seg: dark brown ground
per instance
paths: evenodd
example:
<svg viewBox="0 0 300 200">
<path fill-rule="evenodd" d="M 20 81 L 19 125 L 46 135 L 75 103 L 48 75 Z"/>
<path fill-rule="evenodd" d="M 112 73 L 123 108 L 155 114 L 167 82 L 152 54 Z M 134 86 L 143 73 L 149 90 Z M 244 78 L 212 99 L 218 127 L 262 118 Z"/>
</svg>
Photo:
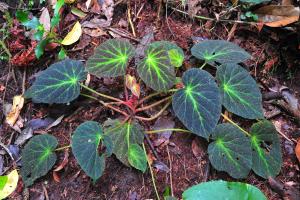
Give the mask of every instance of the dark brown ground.
<svg viewBox="0 0 300 200">
<path fill-rule="evenodd" d="M 44 199 L 46 190 L 50 200 L 68 199 L 72 200 L 89 199 L 155 199 L 155 194 L 153 188 L 149 171 L 144 174 L 134 169 L 125 167 L 113 156 L 107 160 L 105 174 L 93 185 L 90 179 L 81 171 L 72 154 L 70 153 L 69 161 L 65 168 L 58 175 L 61 182 L 56 182 L 52 175 L 52 171 L 46 176 L 38 180 L 29 190 L 30 199 Z M 299 70 L 299 55 L 297 34 L 281 29 L 264 29 L 259 33 L 257 29 L 248 25 L 238 25 L 230 41 L 240 45 L 253 55 L 253 59 L 247 63 L 247 66 L 256 79 L 270 87 L 275 85 L 274 79 L 279 80 L 279 84 L 289 86 L 299 95 L 299 81 L 300 77 Z M 139 10 L 143 4 L 144 6 L 134 23 L 138 38 L 142 38 L 150 27 L 154 28 L 155 40 L 167 40 L 174 41 L 185 50 L 186 56 L 185 68 L 190 67 L 193 62 L 190 58 L 190 49 L 193 43 L 191 37 L 193 36 L 211 39 L 227 39 L 232 25 L 224 23 L 217 23 L 193 20 L 188 17 L 169 11 L 168 26 L 163 12 L 160 20 L 156 23 L 158 1 L 135 1 L 132 5 L 132 9 Z M 175 196 L 180 198 L 183 191 L 190 186 L 205 181 L 219 179 L 235 181 L 224 173 L 215 171 L 209 164 L 206 150 L 207 143 L 192 135 L 181 133 L 173 133 L 170 140 L 173 145 L 169 146 L 172 168 L 171 174 Z M 26 104 L 21 115 L 29 119 L 42 117 L 48 115 L 56 118 L 63 114 L 67 115 L 59 125 L 51 129 L 50 133 L 57 137 L 61 146 L 69 144 L 71 134 L 79 124 L 87 120 L 94 120 L 102 122 L 109 118 L 119 117 L 95 103 L 88 103 L 85 99 L 80 99 L 70 106 L 54 106 Z M 282 137 L 283 164 L 281 174 L 275 179 L 281 183 L 291 182 L 296 183 L 295 187 L 299 189 L 300 174 L 299 169 L 299 164 L 293 151 L 295 144 L 290 144 Z M 25 68 L 13 68 L 17 79 L 7 78 L 9 68 L 7 63 L 0 63 L 0 84 L 4 85 L 8 79 L 5 101 L 11 102 L 13 96 L 22 93 L 22 76 Z M 299 135 L 299 129 L 290 116 L 284 112 L 272 120 L 281 122 L 282 131 L 290 138 L 298 139 Z M 251 173 L 247 179 L 239 181 L 250 183 L 261 189 L 272 200 L 280 199 L 279 195 L 273 191 L 267 181 Z M 68 53 L 71 58 L 85 60 L 93 53 L 93 49 L 110 37 L 102 36 L 98 38 L 92 38 L 88 46 L 82 50 Z M 28 81 L 33 74 L 45 68 L 55 61 L 53 51 L 45 55 L 41 61 L 37 61 L 27 69 L 26 88 L 30 85 Z M 162 194 L 166 187 L 170 186 L 170 173 L 154 170 L 159 194 Z M 119 19 L 126 19 L 126 5 L 120 4 L 115 9 L 113 27 L 118 27 Z M 4 123 L 0 127 L 1 142 L 6 143 L 14 131 Z M 169 166 L 168 154 L 166 145 L 155 148 L 162 162 Z M 214 3 L 215 8 L 207 2 L 199 12 L 204 15 L 224 9 Z M 104 91 L 115 85 L 103 85 L 103 80 L 92 77 L 92 87 L 97 88 L 101 84 Z M 265 63 L 277 57 L 278 61 L 269 71 L 265 69 Z M 20 185 L 19 190 L 13 195 L 12 199 L 24 199 L 24 193 Z M 64 153 L 60 151 L 58 164 L 62 161 Z M 172 112 L 170 108 L 166 115 L 170 116 Z M 3 116 L 0 112 L 0 117 L 3 123 Z M 250 122 L 244 122 L 247 128 Z M 176 122 L 176 127 L 183 126 Z M 154 136 L 150 136 L 153 142 L 155 140 Z M 113 95 L 119 95 L 116 91 Z M 2 100 L 3 91 L 0 96 Z M 0 107 L 2 111 L 2 101 Z"/>
</svg>

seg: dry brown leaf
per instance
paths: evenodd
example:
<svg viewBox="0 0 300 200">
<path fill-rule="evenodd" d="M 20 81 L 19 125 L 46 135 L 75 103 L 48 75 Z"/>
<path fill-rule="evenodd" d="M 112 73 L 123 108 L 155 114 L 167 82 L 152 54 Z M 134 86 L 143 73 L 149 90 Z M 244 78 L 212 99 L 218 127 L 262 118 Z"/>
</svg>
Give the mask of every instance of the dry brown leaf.
<svg viewBox="0 0 300 200">
<path fill-rule="evenodd" d="M 21 95 L 17 96 L 16 95 L 13 99 L 13 104 L 11 109 L 7 115 L 6 117 L 6 121 L 10 126 L 14 126 L 14 125 L 16 122 L 20 114 L 22 107 L 23 109 L 24 101 L 24 97 Z"/>
<path fill-rule="evenodd" d="M 105 35 L 107 35 L 107 33 L 101 29 L 99 28 L 92 29 L 88 28 L 83 28 L 83 33 L 84 33 L 92 37 L 99 37 Z"/>
<path fill-rule="evenodd" d="M 59 166 L 54 169 L 54 172 L 57 172 L 61 170 L 65 167 L 68 162 L 69 155 L 69 151 L 67 148 L 64 153 L 64 158 L 62 162 L 61 162 Z"/>
<path fill-rule="evenodd" d="M 258 21 L 260 22 L 264 25 L 271 27 L 282 27 L 298 21 L 299 19 L 300 10 L 299 7 L 295 7 L 291 5 L 267 5 L 269 6 L 264 6 L 252 12 L 258 15 Z"/>
<path fill-rule="evenodd" d="M 296 155 L 299 162 L 300 162 L 300 140 L 299 138 L 295 149 L 295 151 Z"/>
</svg>

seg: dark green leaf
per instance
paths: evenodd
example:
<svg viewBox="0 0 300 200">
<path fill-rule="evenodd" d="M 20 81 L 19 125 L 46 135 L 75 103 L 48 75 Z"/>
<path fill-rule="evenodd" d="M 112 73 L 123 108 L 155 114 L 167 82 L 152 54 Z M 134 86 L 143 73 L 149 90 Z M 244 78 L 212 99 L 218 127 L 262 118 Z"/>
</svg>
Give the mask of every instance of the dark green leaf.
<svg viewBox="0 0 300 200">
<path fill-rule="evenodd" d="M 17 11 L 16 12 L 16 18 L 22 23 L 27 22 L 25 21 L 29 21 L 28 14 L 29 16 L 29 13 L 24 11 L 19 10 Z"/>
<path fill-rule="evenodd" d="M 128 160 L 131 166 L 132 166 L 137 169 L 142 170 L 140 171 L 145 172 L 147 168 L 147 158 L 145 153 L 143 149 L 140 145 L 136 144 L 130 144 L 128 152 Z"/>
<path fill-rule="evenodd" d="M 184 53 L 182 49 L 174 43 L 173 42 L 165 41 L 158 41 L 151 43 L 150 46 L 155 47 L 163 46 L 168 52 L 168 53 L 170 60 L 171 64 L 175 67 L 180 67 L 182 65 L 184 58 Z"/>
<path fill-rule="evenodd" d="M 107 135 L 112 139 L 114 146 L 113 152 L 120 161 L 124 164 L 128 166 L 130 165 L 128 155 L 130 145 L 137 144 L 137 145 L 142 144 L 144 136 L 142 129 L 139 124 L 135 123 L 130 123 L 128 122 L 123 124 L 118 120 L 109 120 L 105 122 L 105 134 Z"/>
<path fill-rule="evenodd" d="M 25 96 L 27 98 L 32 98 L 33 101 L 37 103 L 50 103 L 48 104 L 57 103 L 68 103 L 75 99 L 79 96 L 80 92 L 80 81 L 85 79 L 86 75 L 83 64 L 79 61 L 67 59 L 62 61 L 61 61 L 51 65 L 51 66 L 42 72 L 36 79 L 32 86 L 26 91 Z"/>
<path fill-rule="evenodd" d="M 207 72 L 203 70 L 193 68 L 185 72 L 182 79 L 185 87 L 177 91 L 173 96 L 172 102 L 174 111 L 176 115 L 180 120 L 189 130 L 198 135 L 203 137 L 208 138 L 210 134 L 215 128 L 219 119 L 221 111 L 221 102 L 220 97 L 219 90 L 215 82 L 213 77 Z"/>
<path fill-rule="evenodd" d="M 257 188 L 255 186 L 244 183 L 238 182 L 229 182 L 221 180 L 217 180 L 219 181 L 211 181 L 199 184 L 191 187 L 184 191 L 183 195 L 183 200 L 267 200 L 267 199 L 263 193 Z"/>
<path fill-rule="evenodd" d="M 280 142 L 277 132 L 274 126 L 271 122 L 266 120 L 253 124 L 250 131 L 251 137 L 251 146 L 253 151 L 252 155 L 254 156 L 252 160 L 253 164 L 252 168 L 255 173 L 260 176 L 267 179 L 269 176 L 274 177 L 279 174 L 281 168 L 282 162 L 282 155 L 281 151 Z"/>
<path fill-rule="evenodd" d="M 58 59 L 61 60 L 65 59 L 66 55 L 66 52 L 64 48 L 61 48 L 58 54 Z"/>
<path fill-rule="evenodd" d="M 210 143 L 208 147 L 208 152 L 210 161 L 213 167 L 218 170 L 227 172 L 229 175 L 235 178 L 246 178 L 251 169 L 252 163 L 252 155 L 251 146 L 249 138 L 245 136 L 243 132 L 242 132 L 236 127 L 230 124 L 219 124 L 216 128 L 212 133 L 212 139 L 215 142 Z"/>
<path fill-rule="evenodd" d="M 57 25 L 58 25 L 60 18 L 60 16 L 59 11 L 64 4 L 65 4 L 64 0 L 58 0 L 56 4 L 55 5 L 53 18 L 51 20 L 51 26 L 52 28 L 56 26 Z"/>
<path fill-rule="evenodd" d="M 97 122 L 91 121 L 87 121 L 78 126 L 73 135 L 71 141 L 72 151 L 76 159 L 81 167 L 89 177 L 90 177 L 95 181 L 102 175 L 105 167 L 105 157 L 110 156 L 112 148 L 112 143 L 111 139 L 103 134 L 102 128 Z M 98 149 L 100 145 L 100 142 L 102 142 L 102 146 L 106 147 L 106 151 L 100 156 L 98 152 Z"/>
<path fill-rule="evenodd" d="M 217 72 L 217 79 L 220 85 L 220 87 L 222 102 L 226 109 L 231 112 L 245 118 L 252 119 L 263 118 L 262 105 L 262 96 L 260 91 L 255 81 L 246 70 L 239 66 L 235 64 L 225 64 L 227 65 L 222 65 L 218 67 Z"/>
<path fill-rule="evenodd" d="M 115 77 L 125 75 L 126 69 L 128 62 L 134 55 L 135 51 L 133 46 L 127 41 L 119 40 L 115 39 L 111 39 L 106 41 L 96 48 L 94 55 L 89 58 L 87 62 L 87 68 L 88 72 L 99 77 Z"/>
<path fill-rule="evenodd" d="M 253 5 L 258 4 L 265 2 L 269 2 L 271 0 L 240 0 L 240 2 L 244 3 L 246 3 L 255 4 Z"/>
<path fill-rule="evenodd" d="M 46 46 L 50 41 L 49 39 L 45 39 L 40 41 L 39 42 L 36 47 L 35 50 L 35 54 L 38 60 L 44 53 L 44 50 Z"/>
<path fill-rule="evenodd" d="M 246 51 L 235 44 L 227 41 L 221 40 L 208 40 L 204 41 L 194 45 L 191 50 L 193 56 L 206 62 L 213 65 L 217 62 L 222 64 L 229 63 L 239 63 L 244 61 L 250 58 L 251 56 L 250 54 L 246 52 Z"/>
<path fill-rule="evenodd" d="M 58 144 L 57 139 L 51 135 L 45 134 L 43 135 L 38 135 L 33 137 L 27 144 L 22 152 L 22 162 L 21 175 L 26 187 L 32 185 L 35 180 L 40 177 L 45 175 L 52 168 L 56 161 L 57 157 L 54 151 Z"/>
<path fill-rule="evenodd" d="M 139 63 L 137 69 L 138 73 L 141 78 L 146 84 L 148 86 L 157 91 L 165 91 L 169 89 L 174 85 L 176 77 L 175 78 L 175 73 L 174 66 L 171 65 L 167 50 L 162 46 L 156 46 L 150 45 L 145 51 L 145 53 L 146 57 Z"/>
</svg>

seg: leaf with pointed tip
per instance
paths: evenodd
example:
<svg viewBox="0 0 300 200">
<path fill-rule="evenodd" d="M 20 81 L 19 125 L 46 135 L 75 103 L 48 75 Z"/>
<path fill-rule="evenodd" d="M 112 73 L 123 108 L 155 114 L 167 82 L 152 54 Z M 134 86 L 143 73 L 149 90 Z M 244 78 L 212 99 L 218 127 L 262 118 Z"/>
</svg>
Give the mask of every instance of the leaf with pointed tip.
<svg viewBox="0 0 300 200">
<path fill-rule="evenodd" d="M 128 160 L 131 166 L 135 167 L 137 169 L 142 170 L 140 171 L 145 172 L 147 168 L 147 158 L 145 153 L 143 149 L 140 145 L 136 144 L 130 144 L 128 152 Z"/>
<path fill-rule="evenodd" d="M 105 130 L 105 134 L 109 136 L 113 142 L 114 146 L 113 152 L 120 161 L 127 166 L 130 166 L 129 158 L 129 153 L 130 145 L 134 145 L 134 144 L 138 145 L 142 144 L 144 136 L 141 126 L 137 123 L 131 122 L 132 123 L 127 122 L 123 124 L 118 120 L 107 120 L 104 124 Z"/>
<path fill-rule="evenodd" d="M 133 46 L 127 41 L 119 40 L 115 39 L 111 39 L 106 41 L 96 48 L 94 55 L 89 58 L 87 62 L 87 71 L 90 73 L 99 77 L 115 77 L 125 75 L 126 69 L 128 62 L 134 55 L 135 51 Z"/>
<path fill-rule="evenodd" d="M 221 180 L 216 180 L 218 181 L 211 181 L 198 184 L 191 187 L 184 191 L 183 195 L 182 196 L 184 200 L 239 200 L 267 200 L 267 199 L 263 193 L 256 187 L 252 185 L 244 183 L 238 182 L 229 182 Z"/>
<path fill-rule="evenodd" d="M 208 152 L 210 161 L 213 167 L 218 170 L 227 172 L 229 175 L 235 178 L 246 178 L 251 169 L 252 163 L 252 153 L 251 149 L 250 140 L 236 127 L 231 124 L 226 123 L 224 124 L 219 124 L 213 132 L 211 137 L 214 142 L 210 143 L 208 147 Z"/>
<path fill-rule="evenodd" d="M 168 52 L 168 53 L 170 60 L 171 64 L 175 67 L 180 67 L 182 65 L 184 58 L 184 53 L 182 49 L 176 44 L 172 42 L 166 41 L 157 41 L 150 44 L 150 46 L 154 47 L 163 46 Z"/>
<path fill-rule="evenodd" d="M 42 72 L 36 79 L 32 86 L 26 91 L 25 96 L 27 98 L 32 98 L 33 101 L 37 103 L 68 103 L 75 99 L 79 96 L 80 92 L 80 81 L 85 79 L 86 75 L 83 64 L 79 61 L 67 59 L 62 61 L 61 61 L 51 65 L 51 66 Z"/>
<path fill-rule="evenodd" d="M 141 78 L 146 84 L 148 86 L 157 91 L 165 91 L 169 89 L 174 85 L 176 77 L 175 78 L 175 73 L 174 66 L 171 65 L 168 53 L 163 46 L 160 45 L 156 46 L 152 46 L 150 45 L 145 51 L 145 53 L 146 57 L 139 63 L 137 69 L 138 73 Z"/>
<path fill-rule="evenodd" d="M 222 102 L 226 109 L 231 112 L 245 118 L 252 119 L 263 118 L 262 105 L 262 96 L 260 91 L 254 79 L 250 76 L 249 72 L 244 69 L 236 64 L 226 64 L 218 67 L 216 77 L 219 83 L 220 87 Z"/>
<path fill-rule="evenodd" d="M 260 176 L 267 179 L 269 176 L 274 177 L 279 174 L 281 168 L 282 162 L 282 155 L 281 151 L 280 142 L 276 129 L 272 123 L 266 120 L 253 124 L 250 130 L 251 138 L 251 143 L 253 159 L 252 158 L 253 164 L 252 168 L 255 173 Z"/>
<path fill-rule="evenodd" d="M 47 134 L 39 135 L 35 136 L 27 143 L 22 152 L 22 162 L 21 175 L 26 187 L 32 185 L 35 180 L 40 177 L 45 175 L 52 168 L 56 161 L 57 157 L 54 151 L 58 144 L 57 140 L 54 136 Z"/>
<path fill-rule="evenodd" d="M 194 68 L 190 69 L 183 74 L 182 80 L 185 87 L 177 91 L 173 96 L 172 102 L 174 111 L 176 115 L 185 126 L 191 131 L 196 134 L 205 138 L 208 138 L 210 134 L 215 128 L 219 119 L 221 112 L 221 103 L 219 91 L 214 79 L 208 72 L 198 69 Z"/>
<path fill-rule="evenodd" d="M 75 157 L 79 164 L 86 174 L 90 177 L 95 181 L 102 175 L 105 167 L 105 157 L 110 156 L 112 152 L 113 146 L 111 139 L 103 134 L 102 128 L 97 122 L 91 121 L 87 121 L 78 126 L 74 133 L 72 137 L 71 142 L 72 151 Z M 106 148 L 104 153 L 100 156 L 98 152 L 99 145 L 100 147 L 100 141 L 105 148 Z"/>
<path fill-rule="evenodd" d="M 204 41 L 194 45 L 191 50 L 192 55 L 199 59 L 203 60 L 208 63 L 213 65 L 217 64 L 215 62 L 223 64 L 226 63 L 239 63 L 251 58 L 251 55 L 248 53 L 243 49 L 235 44 L 234 43 L 222 40 L 207 40 L 205 41 Z"/>
</svg>

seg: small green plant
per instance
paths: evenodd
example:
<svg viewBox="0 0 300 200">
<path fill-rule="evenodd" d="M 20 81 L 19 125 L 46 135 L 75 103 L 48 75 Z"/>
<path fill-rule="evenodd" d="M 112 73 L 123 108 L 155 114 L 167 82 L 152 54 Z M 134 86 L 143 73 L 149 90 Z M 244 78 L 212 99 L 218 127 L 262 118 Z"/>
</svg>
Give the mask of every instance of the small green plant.
<svg viewBox="0 0 300 200">
<path fill-rule="evenodd" d="M 59 23 L 60 19 L 60 15 L 59 11 L 65 3 L 64 0 L 58 0 L 56 4 L 55 3 L 54 14 L 50 23 L 50 29 L 49 31 L 45 29 L 44 25 L 40 23 L 39 19 L 36 17 L 31 18 L 33 19 L 29 19 L 29 13 L 25 11 L 17 11 L 16 14 L 17 19 L 27 28 L 35 31 L 34 35 L 34 39 L 38 41 L 38 43 L 35 49 L 35 54 L 38 59 L 44 54 L 45 47 L 50 43 L 54 42 L 55 43 L 61 44 L 61 38 L 60 40 L 55 30 L 56 27 Z M 66 55 L 66 52 L 62 45 L 58 55 L 59 59 L 64 59 Z"/>
<path fill-rule="evenodd" d="M 255 81 L 246 70 L 237 64 L 250 58 L 249 54 L 241 48 L 230 42 L 219 40 L 208 40 L 195 45 L 191 49 L 192 55 L 204 62 L 200 68 L 191 68 L 184 72 L 180 83 L 174 88 L 176 81 L 176 67 L 180 67 L 184 59 L 183 51 L 176 44 L 165 41 L 160 41 L 152 43 L 146 48 L 144 57 L 139 63 L 135 63 L 136 71 L 128 74 L 129 63 L 135 54 L 135 47 L 126 41 L 113 39 L 103 43 L 95 50 L 95 54 L 87 60 L 86 67 L 79 61 L 67 59 L 52 65 L 40 74 L 25 94 L 25 98 L 31 98 L 36 103 L 69 103 L 81 95 L 97 101 L 102 105 L 121 114 L 123 118 L 108 120 L 101 125 L 97 122 L 85 122 L 78 127 L 72 136 L 70 146 L 57 148 L 56 138 L 50 135 L 42 135 L 33 137 L 25 147 L 22 158 L 24 165 L 21 171 L 26 186 L 31 185 L 35 179 L 47 173 L 55 163 L 56 158 L 55 151 L 71 147 L 74 155 L 82 169 L 95 181 L 101 176 L 105 167 L 105 158 L 113 154 L 123 163 L 145 172 L 147 167 L 147 159 L 143 143 L 145 133 L 150 134 L 158 133 L 167 130 L 144 130 L 140 122 L 156 120 L 172 103 L 174 113 L 187 129 L 166 129 L 172 131 L 178 131 L 192 133 L 207 139 L 210 143 L 208 147 L 209 158 L 214 168 L 226 172 L 234 178 L 245 178 L 251 169 L 258 175 L 264 178 L 276 176 L 280 171 L 282 161 L 279 137 L 272 123 L 263 119 L 262 104 L 262 96 Z M 87 72 L 98 77 L 124 77 L 124 100 L 97 91 L 82 83 L 86 76 Z M 241 117 L 259 121 L 253 124 L 249 132 L 243 129 L 226 115 L 222 113 L 222 106 L 228 111 Z M 156 91 L 142 98 L 139 90 L 140 86 L 137 74 L 146 86 Z M 156 107 L 164 104 L 157 113 L 149 117 L 141 114 L 151 108 Z M 215 77 L 203 69 L 207 64 L 217 69 Z M 160 99 L 152 103 L 146 103 L 154 97 L 160 97 Z M 230 123 L 222 123 L 218 125 L 221 116 Z M 98 152 L 99 146 L 102 151 Z"/>
</svg>

